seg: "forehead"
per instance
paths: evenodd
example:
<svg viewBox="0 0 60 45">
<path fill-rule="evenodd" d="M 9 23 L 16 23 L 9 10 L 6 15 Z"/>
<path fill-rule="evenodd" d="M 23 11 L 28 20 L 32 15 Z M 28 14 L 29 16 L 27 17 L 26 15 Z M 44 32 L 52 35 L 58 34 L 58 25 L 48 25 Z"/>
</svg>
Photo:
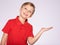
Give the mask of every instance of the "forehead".
<svg viewBox="0 0 60 45">
<path fill-rule="evenodd" d="M 28 4 L 29 5 L 24 5 L 23 8 L 27 8 L 32 10 L 33 8 L 34 10 L 33 6 L 32 6 Z"/>
</svg>

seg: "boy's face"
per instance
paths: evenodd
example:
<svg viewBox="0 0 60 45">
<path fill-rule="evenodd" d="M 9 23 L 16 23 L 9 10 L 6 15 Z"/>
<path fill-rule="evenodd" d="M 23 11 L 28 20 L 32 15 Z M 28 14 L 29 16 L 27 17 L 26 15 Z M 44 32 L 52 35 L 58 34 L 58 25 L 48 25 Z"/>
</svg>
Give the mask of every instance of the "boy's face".
<svg viewBox="0 0 60 45">
<path fill-rule="evenodd" d="M 26 19 L 30 17 L 31 17 L 32 14 L 34 9 L 32 6 L 28 5 L 24 5 L 20 10 L 20 16 Z"/>
</svg>

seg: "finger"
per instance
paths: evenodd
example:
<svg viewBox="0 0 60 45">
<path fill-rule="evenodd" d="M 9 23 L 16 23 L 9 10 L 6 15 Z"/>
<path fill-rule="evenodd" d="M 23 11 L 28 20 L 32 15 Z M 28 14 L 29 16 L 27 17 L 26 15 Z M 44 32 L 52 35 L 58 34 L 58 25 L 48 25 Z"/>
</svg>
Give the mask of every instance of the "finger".
<svg viewBox="0 0 60 45">
<path fill-rule="evenodd" d="M 54 27 L 48 27 L 50 28 L 46 28 L 48 29 L 52 29 Z"/>
</svg>

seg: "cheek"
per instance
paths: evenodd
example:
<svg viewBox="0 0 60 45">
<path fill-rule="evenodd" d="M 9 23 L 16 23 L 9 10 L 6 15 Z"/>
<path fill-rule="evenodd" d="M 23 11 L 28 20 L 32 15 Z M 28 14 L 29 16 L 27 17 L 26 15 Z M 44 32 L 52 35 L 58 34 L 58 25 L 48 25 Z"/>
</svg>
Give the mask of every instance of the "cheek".
<svg viewBox="0 0 60 45">
<path fill-rule="evenodd" d="M 32 15 L 33 14 L 29 14 L 28 17 L 31 17 Z"/>
<path fill-rule="evenodd" d="M 20 10 L 20 15 L 22 12 L 22 10 Z"/>
<path fill-rule="evenodd" d="M 25 10 L 20 10 L 20 14 L 22 15 L 24 11 Z"/>
<path fill-rule="evenodd" d="M 29 13 L 29 16 L 33 15 L 31 14 L 33 13 Z"/>
</svg>

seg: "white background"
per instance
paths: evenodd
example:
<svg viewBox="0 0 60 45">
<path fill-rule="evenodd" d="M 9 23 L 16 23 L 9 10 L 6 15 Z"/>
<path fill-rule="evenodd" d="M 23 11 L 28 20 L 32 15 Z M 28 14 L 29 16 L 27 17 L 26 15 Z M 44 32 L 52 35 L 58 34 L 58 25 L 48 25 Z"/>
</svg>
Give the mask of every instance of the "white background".
<svg viewBox="0 0 60 45">
<path fill-rule="evenodd" d="M 18 15 L 19 15 L 19 9 L 22 4 L 23 3 L 27 1 L 32 2 L 35 4 L 36 8 L 36 10 L 34 14 L 29 20 L 29 21 L 33 26 L 33 31 L 34 35 L 36 35 L 42 27 L 48 27 L 52 26 L 55 27 L 51 30 L 43 33 L 39 39 L 34 45 L 60 45 L 60 0 L 0 0 L 0 40 L 1 42 L 2 34 L 3 34 L 2 31 L 1 31 L 4 26 L 8 20 L 14 18 Z"/>
</svg>

